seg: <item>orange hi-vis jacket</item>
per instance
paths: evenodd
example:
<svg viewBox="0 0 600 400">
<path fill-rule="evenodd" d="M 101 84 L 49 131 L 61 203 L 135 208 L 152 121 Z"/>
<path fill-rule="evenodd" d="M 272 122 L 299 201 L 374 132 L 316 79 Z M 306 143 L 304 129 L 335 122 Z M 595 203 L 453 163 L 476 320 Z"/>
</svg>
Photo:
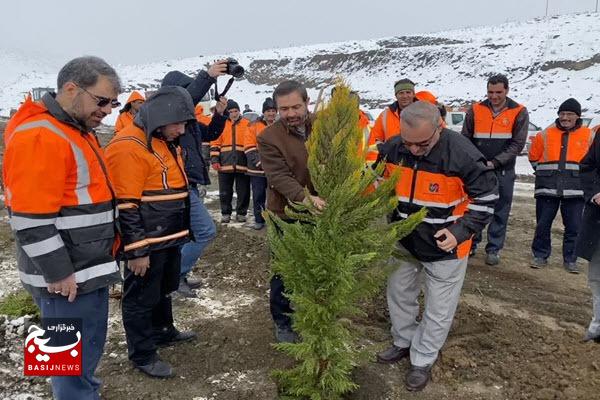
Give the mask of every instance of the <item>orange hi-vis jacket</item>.
<svg viewBox="0 0 600 400">
<path fill-rule="evenodd" d="M 245 137 L 244 150 L 247 161 L 247 174 L 253 176 L 264 176 L 264 171 L 263 171 L 257 147 L 257 137 L 269 124 L 261 118 L 252 123 L 249 124 L 248 132 Z"/>
<path fill-rule="evenodd" d="M 133 91 L 129 97 L 123 109 L 117 119 L 115 123 L 115 133 L 119 132 L 122 129 L 126 126 L 132 123 L 134 119 L 134 115 L 131 111 L 131 102 L 138 100 L 145 100 L 143 96 L 137 91 Z"/>
<path fill-rule="evenodd" d="M 244 145 L 249 128 L 249 121 L 241 117 L 233 123 L 229 118 L 226 122 L 225 128 L 219 138 L 211 142 L 211 148 L 210 155 L 212 164 L 218 163 L 222 166 L 219 172 L 226 173 L 233 173 L 240 172 L 245 173 L 247 170 L 247 162 L 244 150 Z"/>
<path fill-rule="evenodd" d="M 371 164 L 377 160 L 377 145 L 386 141 L 392 137 L 400 135 L 401 131 L 400 109 L 398 103 L 394 102 L 393 104 L 385 108 L 383 112 L 377 118 L 372 129 L 371 129 L 368 142 L 369 150 L 367 154 L 367 163 Z"/>
<path fill-rule="evenodd" d="M 118 200 L 125 255 L 129 259 L 147 256 L 152 251 L 180 245 L 188 240 L 189 231 L 188 186 L 180 149 L 175 143 L 166 141 L 156 137 L 151 138 L 151 150 L 148 145 L 148 140 L 144 131 L 135 124 L 131 124 L 118 133 L 107 146 L 106 155 Z"/>
<path fill-rule="evenodd" d="M 587 153 L 595 136 L 589 128 L 581 126 L 580 122 L 569 132 L 557 126 L 558 120 L 555 124 L 539 133 L 533 138 L 529 153 L 529 159 L 535 171 L 535 196 L 545 196 L 571 198 L 583 198 L 584 193 L 581 185 L 580 174 L 580 162 Z"/>
<path fill-rule="evenodd" d="M 455 132 L 445 129 L 440 133 L 440 139 L 426 155 L 417 158 L 407 150 L 399 136 L 379 145 L 379 161 L 386 160 L 386 175 L 391 175 L 395 169 L 402 169 L 396 188 L 398 204 L 391 217 L 393 221 L 405 219 L 423 207 L 427 207 L 427 214 L 422 223 L 406 237 L 401 240 L 401 244 L 419 260 L 429 262 L 465 258 L 470 250 L 472 237 L 483 229 L 493 216 L 495 203 L 498 198 L 497 178 L 493 170 L 485 166 L 486 161 L 467 138 Z M 457 238 L 458 246 L 449 254 L 438 247 L 434 234 L 445 227 Z"/>
<path fill-rule="evenodd" d="M 370 137 L 371 132 L 370 121 L 366 114 L 361 110 L 359 108 L 359 117 L 358 126 L 361 131 L 362 135 L 361 145 L 359 150 L 361 154 L 365 149 L 368 145 Z"/>
<path fill-rule="evenodd" d="M 195 108 L 195 115 L 198 122 L 203 124 L 207 126 L 211 123 L 212 119 L 212 115 L 205 115 L 203 106 L 199 103 Z M 201 154 L 205 161 L 207 165 L 210 164 L 210 141 L 202 141 L 201 146 Z"/>
<path fill-rule="evenodd" d="M 5 152 L 3 164 L 3 173 L 10 226 L 15 233 L 19 274 L 24 287 L 33 295 L 39 297 L 61 297 L 47 291 L 48 284 L 59 281 L 73 274 L 78 287 L 78 294 L 91 292 L 119 281 L 120 277 L 113 255 L 116 246 L 117 216 L 116 203 L 101 148 L 95 135 L 83 128 L 63 110 L 52 94 L 46 94 L 39 103 L 27 99 L 9 122 L 4 133 Z"/>
</svg>

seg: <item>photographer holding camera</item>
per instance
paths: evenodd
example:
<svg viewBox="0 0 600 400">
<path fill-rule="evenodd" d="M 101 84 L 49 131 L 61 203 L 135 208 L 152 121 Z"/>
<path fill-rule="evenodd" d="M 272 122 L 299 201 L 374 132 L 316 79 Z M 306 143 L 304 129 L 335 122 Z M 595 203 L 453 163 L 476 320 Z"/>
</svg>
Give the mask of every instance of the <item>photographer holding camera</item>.
<svg viewBox="0 0 600 400">
<path fill-rule="evenodd" d="M 192 289 L 200 287 L 200 282 L 188 280 L 187 276 L 203 252 L 205 247 L 213 240 L 216 234 L 216 228 L 213 221 L 203 203 L 205 192 L 204 186 L 210 184 L 207 164 L 204 160 L 201 153 L 202 142 L 209 142 L 218 138 L 223 131 L 227 119 L 224 114 L 227 104 L 227 99 L 221 96 L 216 104 L 214 113 L 208 126 L 199 122 L 187 123 L 185 134 L 181 136 L 179 140 L 185 165 L 185 171 L 189 183 L 190 205 L 190 228 L 193 235 L 193 240 L 185 244 L 181 250 L 181 262 L 180 279 L 178 293 L 185 297 L 196 297 Z M 178 71 L 172 71 L 166 74 L 162 82 L 162 86 L 179 86 L 185 88 L 191 95 L 194 105 L 198 104 L 216 81 L 217 77 L 230 73 L 230 60 L 219 60 L 209 67 L 207 71 L 200 71 L 195 79 Z"/>
</svg>

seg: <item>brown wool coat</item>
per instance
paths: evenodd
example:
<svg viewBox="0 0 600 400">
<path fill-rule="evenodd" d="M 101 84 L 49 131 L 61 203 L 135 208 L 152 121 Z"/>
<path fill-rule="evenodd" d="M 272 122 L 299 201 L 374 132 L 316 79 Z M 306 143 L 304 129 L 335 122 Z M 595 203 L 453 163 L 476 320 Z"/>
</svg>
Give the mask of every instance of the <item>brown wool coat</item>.
<svg viewBox="0 0 600 400">
<path fill-rule="evenodd" d="M 286 218 L 284 210 L 289 201 L 302 202 L 305 197 L 304 189 L 308 188 L 311 193 L 316 194 L 310 179 L 307 165 L 308 155 L 306 144 L 306 139 L 292 128 L 288 127 L 283 121 L 279 120 L 270 126 L 264 129 L 257 139 L 257 145 L 260 158 L 268 183 L 266 208 L 281 217 Z M 310 117 L 306 125 L 306 137 L 310 136 L 311 124 Z"/>
</svg>

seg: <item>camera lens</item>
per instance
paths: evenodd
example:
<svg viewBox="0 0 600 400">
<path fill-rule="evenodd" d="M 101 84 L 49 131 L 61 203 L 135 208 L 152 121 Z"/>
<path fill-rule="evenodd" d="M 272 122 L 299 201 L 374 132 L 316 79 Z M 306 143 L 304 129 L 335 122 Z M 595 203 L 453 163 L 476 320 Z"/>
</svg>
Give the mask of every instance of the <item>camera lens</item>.
<svg viewBox="0 0 600 400">
<path fill-rule="evenodd" d="M 230 71 L 229 71 L 232 76 L 236 78 L 240 78 L 243 77 L 245 71 L 243 67 L 238 64 L 236 64 L 230 66 Z"/>
</svg>

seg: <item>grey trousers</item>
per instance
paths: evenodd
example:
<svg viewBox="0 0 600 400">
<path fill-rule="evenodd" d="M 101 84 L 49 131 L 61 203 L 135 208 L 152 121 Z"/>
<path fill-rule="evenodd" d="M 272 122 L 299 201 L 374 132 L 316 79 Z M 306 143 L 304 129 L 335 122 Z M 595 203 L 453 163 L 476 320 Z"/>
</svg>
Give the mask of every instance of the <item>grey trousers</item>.
<svg viewBox="0 0 600 400">
<path fill-rule="evenodd" d="M 432 262 L 421 262 L 412 257 L 401 261 L 393 259 L 399 264 L 398 269 L 389 277 L 387 289 L 387 298 L 389 311 L 392 324 L 391 334 L 395 345 L 402 348 L 410 347 L 410 359 L 412 365 L 422 367 L 432 365 L 437 358 L 440 350 L 444 344 L 450 329 L 459 299 L 466 272 L 468 256 L 462 259 Z M 419 313 L 418 297 L 423 286 L 425 301 L 424 313 L 419 324 L 416 319 Z"/>
<path fill-rule="evenodd" d="M 589 263 L 589 268 L 588 283 L 592 293 L 593 307 L 593 316 L 587 331 L 593 335 L 600 335 L 600 245 L 598 247 Z"/>
</svg>

